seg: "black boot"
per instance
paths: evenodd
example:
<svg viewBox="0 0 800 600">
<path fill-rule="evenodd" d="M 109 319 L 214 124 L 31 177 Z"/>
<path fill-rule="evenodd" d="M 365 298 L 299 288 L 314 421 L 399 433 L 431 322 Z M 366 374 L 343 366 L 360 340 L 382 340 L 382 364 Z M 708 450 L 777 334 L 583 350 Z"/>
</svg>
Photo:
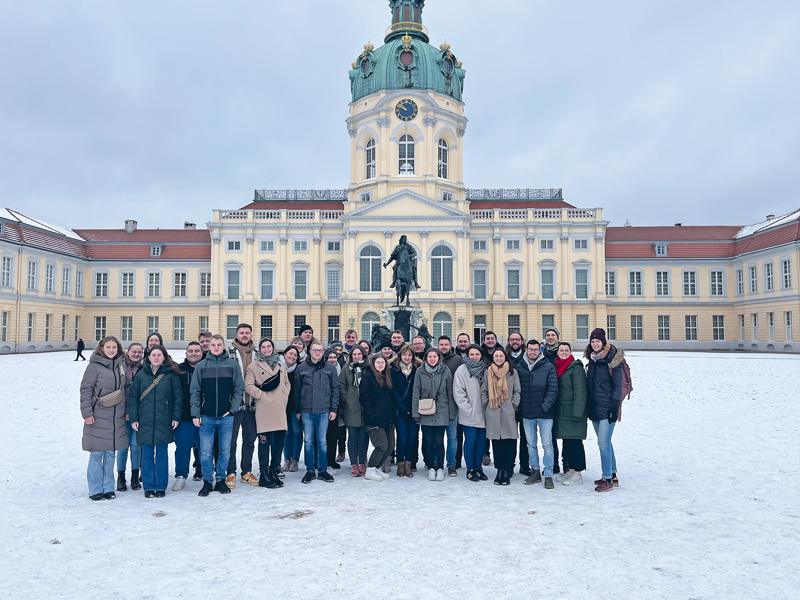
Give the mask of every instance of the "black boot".
<svg viewBox="0 0 800 600">
<path fill-rule="evenodd" d="M 506 470 L 502 471 L 503 475 L 503 479 L 501 483 L 501 485 L 506 486 L 510 485 L 511 478 L 511 474 Z"/>
<path fill-rule="evenodd" d="M 127 486 L 126 481 L 125 472 L 126 471 L 122 470 L 118 472 L 116 491 L 120 492 L 127 491 Z"/>
<path fill-rule="evenodd" d="M 274 467 L 270 470 L 275 484 L 275 488 L 281 488 L 285 485 L 283 481 L 279 478 L 279 474 L 280 470 L 278 467 Z"/>
<path fill-rule="evenodd" d="M 130 486 L 133 491 L 141 489 L 141 484 L 139 474 L 139 469 L 132 469 L 131 482 Z"/>
<path fill-rule="evenodd" d="M 259 487 L 269 488 L 274 487 L 270 485 L 272 482 L 272 475 L 269 469 L 261 469 L 260 472 L 259 483 Z"/>
<path fill-rule="evenodd" d="M 503 475 L 503 471 L 500 469 L 498 469 L 494 481 L 493 480 L 494 485 L 502 485 Z"/>
</svg>

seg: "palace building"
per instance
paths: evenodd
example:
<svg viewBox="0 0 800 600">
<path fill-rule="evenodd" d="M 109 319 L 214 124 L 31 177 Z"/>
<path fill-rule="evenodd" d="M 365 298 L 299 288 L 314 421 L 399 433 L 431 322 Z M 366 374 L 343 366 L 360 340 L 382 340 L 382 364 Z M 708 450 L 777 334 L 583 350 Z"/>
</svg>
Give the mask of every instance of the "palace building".
<svg viewBox="0 0 800 600">
<path fill-rule="evenodd" d="M 349 71 L 352 99 L 346 124 L 351 143 L 350 179 L 347 188 L 320 190 L 256 190 L 252 202 L 239 208 L 215 210 L 205 230 L 188 223 L 180 230 L 142 230 L 133 219 L 114 230 L 64 229 L 8 209 L 0 209 L 0 353 L 68 349 L 81 336 L 89 346 L 108 334 L 125 341 L 144 341 L 150 332 L 159 331 L 170 348 L 182 347 L 205 328 L 233 339 L 238 322 L 251 323 L 256 336 L 270 336 L 282 348 L 307 322 L 324 342 L 340 339 L 350 327 L 366 338 L 395 300 L 391 269 L 382 266 L 403 234 L 416 251 L 420 288 L 410 295 L 433 335 L 467 333 L 475 338 L 492 329 L 503 341 L 512 330 L 536 338 L 549 326 L 557 326 L 564 340 L 585 344 L 593 327 L 606 327 L 609 338 L 629 349 L 800 351 L 800 334 L 792 330 L 800 311 L 800 211 L 747 226 L 610 227 L 599 207 L 576 207 L 565 201 L 562 189 L 487 189 L 466 187 L 463 156 L 467 127 L 463 98 L 466 70 L 448 43 L 435 48 L 422 21 L 423 0 L 391 0 L 392 20 L 381 47 L 366 44 Z"/>
</svg>

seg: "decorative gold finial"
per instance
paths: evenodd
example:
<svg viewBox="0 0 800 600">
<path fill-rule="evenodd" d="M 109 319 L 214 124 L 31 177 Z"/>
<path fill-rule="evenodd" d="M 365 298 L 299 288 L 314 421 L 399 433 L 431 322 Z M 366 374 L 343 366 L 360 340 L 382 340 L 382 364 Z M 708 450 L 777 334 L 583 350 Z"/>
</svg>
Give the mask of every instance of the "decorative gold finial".
<svg viewBox="0 0 800 600">
<path fill-rule="evenodd" d="M 351 63 L 351 65 L 353 69 L 357 68 L 357 61 L 355 61 Z"/>
<path fill-rule="evenodd" d="M 451 47 L 445 40 L 439 47 L 440 50 L 445 51 L 449 51 Z"/>
<path fill-rule="evenodd" d="M 409 50 L 410 48 L 411 43 L 413 39 L 409 34 L 405 34 L 405 35 L 401 37 L 401 40 L 404 45 L 404 50 Z"/>
<path fill-rule="evenodd" d="M 456 63 L 458 68 L 461 68 L 463 66 L 463 62 L 461 60 L 457 60 L 457 62 Z"/>
<path fill-rule="evenodd" d="M 369 40 L 364 46 L 364 50 L 368 52 L 370 52 L 374 50 L 374 46 Z"/>
</svg>

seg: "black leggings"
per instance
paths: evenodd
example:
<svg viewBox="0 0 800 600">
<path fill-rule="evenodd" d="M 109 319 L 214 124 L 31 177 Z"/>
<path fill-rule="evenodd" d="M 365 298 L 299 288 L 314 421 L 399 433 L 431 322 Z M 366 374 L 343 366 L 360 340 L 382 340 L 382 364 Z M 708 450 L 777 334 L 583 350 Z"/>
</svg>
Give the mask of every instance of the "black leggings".
<svg viewBox="0 0 800 600">
<path fill-rule="evenodd" d="M 496 469 L 500 470 L 513 471 L 514 461 L 514 457 L 517 441 L 516 439 L 496 439 L 491 440 L 494 454 L 494 462 Z"/>
<path fill-rule="evenodd" d="M 562 439 L 562 453 L 565 469 L 567 465 L 578 472 L 586 470 L 586 461 L 583 443 L 582 439 Z"/>
<path fill-rule="evenodd" d="M 423 447 L 423 455 L 427 468 L 440 469 L 444 468 L 445 453 L 444 438 L 446 432 L 447 426 L 432 426 L 422 425 Z"/>
<path fill-rule="evenodd" d="M 284 446 L 286 434 L 286 430 L 261 433 L 258 434 L 258 458 L 260 471 L 264 472 L 268 467 L 273 470 L 277 470 L 280 466 L 281 462 L 281 456 Z"/>
</svg>

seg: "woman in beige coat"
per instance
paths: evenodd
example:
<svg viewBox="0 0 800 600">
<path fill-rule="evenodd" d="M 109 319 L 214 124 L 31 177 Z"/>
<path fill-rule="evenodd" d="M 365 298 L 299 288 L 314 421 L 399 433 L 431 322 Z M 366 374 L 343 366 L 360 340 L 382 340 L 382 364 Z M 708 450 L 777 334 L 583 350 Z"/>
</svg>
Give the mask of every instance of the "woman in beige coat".
<svg viewBox="0 0 800 600">
<path fill-rule="evenodd" d="M 282 488 L 284 484 L 278 477 L 281 456 L 284 446 L 287 427 L 287 413 L 291 414 L 293 407 L 289 407 L 291 385 L 285 368 L 274 348 L 272 340 L 264 337 L 260 342 L 253 362 L 248 366 L 245 376 L 245 392 L 255 400 L 255 416 L 258 435 L 258 456 L 260 472 L 259 487 Z"/>
<path fill-rule="evenodd" d="M 491 362 L 481 383 L 481 397 L 485 413 L 486 437 L 492 441 L 497 475 L 494 481 L 494 485 L 509 485 L 512 472 L 518 433 L 518 428 L 515 413 L 520 401 L 521 390 L 519 377 L 511 361 L 509 361 L 504 350 L 498 346 L 490 355 Z"/>
</svg>

